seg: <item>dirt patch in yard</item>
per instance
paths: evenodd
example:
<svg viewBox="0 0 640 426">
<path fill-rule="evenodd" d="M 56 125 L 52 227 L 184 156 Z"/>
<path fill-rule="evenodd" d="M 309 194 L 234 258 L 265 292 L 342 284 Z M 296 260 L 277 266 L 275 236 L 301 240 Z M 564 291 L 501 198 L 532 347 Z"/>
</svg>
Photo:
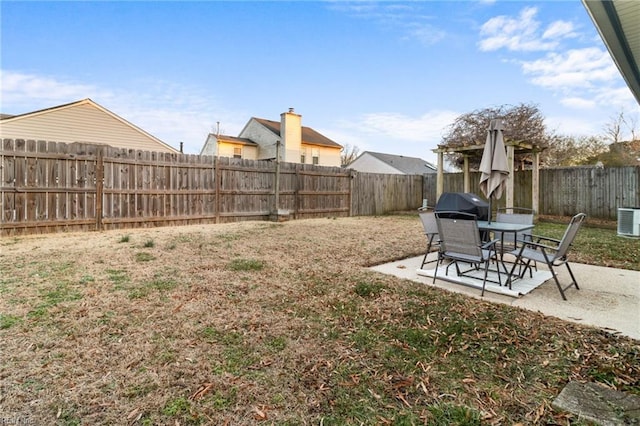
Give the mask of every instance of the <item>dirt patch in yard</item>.
<svg viewBox="0 0 640 426">
<path fill-rule="evenodd" d="M 455 416 L 496 423 L 542 423 L 571 417 L 551 410 L 549 402 L 567 380 L 596 380 L 620 389 L 640 392 L 637 342 L 518 310 L 474 300 L 369 271 L 364 267 L 420 254 L 425 242 L 417 216 L 405 215 L 370 218 L 318 219 L 280 223 L 256 222 L 7 238 L 0 239 L 0 421 L 27 419 L 37 424 L 253 424 L 262 421 L 279 424 L 365 424 L 407 421 L 411 424 Z"/>
</svg>

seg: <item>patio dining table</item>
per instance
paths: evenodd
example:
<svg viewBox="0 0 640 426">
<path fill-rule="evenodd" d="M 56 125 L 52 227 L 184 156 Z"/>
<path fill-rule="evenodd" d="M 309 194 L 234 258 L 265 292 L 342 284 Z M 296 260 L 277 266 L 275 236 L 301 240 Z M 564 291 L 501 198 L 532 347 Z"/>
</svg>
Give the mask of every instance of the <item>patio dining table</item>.
<svg viewBox="0 0 640 426">
<path fill-rule="evenodd" d="M 492 221 L 491 222 L 485 221 L 477 221 L 478 229 L 481 231 L 487 231 L 496 233 L 500 232 L 503 237 L 505 233 L 514 233 L 514 240 L 515 242 L 517 233 L 529 230 L 534 228 L 535 224 L 526 224 L 512 223 Z"/>
<path fill-rule="evenodd" d="M 511 241 L 517 242 L 517 234 L 534 228 L 535 224 L 528 224 L 512 223 L 492 221 L 477 221 L 478 229 L 485 232 L 493 232 L 494 234 L 500 234 L 500 246 L 503 247 L 505 233 L 513 233 L 513 240 Z M 500 261 L 506 273 L 509 269 L 505 266 L 504 253 L 500 253 Z M 512 277 L 508 277 L 508 286 L 511 288 Z"/>
</svg>

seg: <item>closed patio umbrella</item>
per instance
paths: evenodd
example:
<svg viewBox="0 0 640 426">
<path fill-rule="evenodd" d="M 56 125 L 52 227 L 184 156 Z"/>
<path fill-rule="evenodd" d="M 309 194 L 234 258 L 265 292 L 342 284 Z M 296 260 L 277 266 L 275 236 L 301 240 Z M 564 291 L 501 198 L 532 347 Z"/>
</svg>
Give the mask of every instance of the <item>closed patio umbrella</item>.
<svg viewBox="0 0 640 426">
<path fill-rule="evenodd" d="M 509 177 L 509 170 L 503 137 L 503 128 L 501 120 L 491 120 L 479 170 L 481 172 L 480 183 L 480 188 L 489 201 L 489 215 L 488 219 L 491 223 L 492 207 L 492 199 L 499 199 L 502 195 Z"/>
</svg>

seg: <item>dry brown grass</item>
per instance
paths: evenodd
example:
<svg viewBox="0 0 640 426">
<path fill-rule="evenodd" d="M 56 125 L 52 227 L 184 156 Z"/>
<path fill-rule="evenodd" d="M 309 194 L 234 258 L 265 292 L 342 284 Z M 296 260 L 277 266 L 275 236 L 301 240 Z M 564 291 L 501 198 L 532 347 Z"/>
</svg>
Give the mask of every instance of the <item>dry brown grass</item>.
<svg viewBox="0 0 640 426">
<path fill-rule="evenodd" d="M 0 240 L 0 420 L 25 418 L 36 424 L 248 424 L 261 423 L 300 424 L 382 423 L 404 419 L 422 423 L 435 415 L 428 408 L 444 403 L 471 408 L 492 423 L 543 422 L 561 415 L 550 410 L 549 400 L 568 379 L 594 379 L 639 393 L 637 342 L 505 307 L 462 297 L 368 271 L 367 266 L 420 254 L 425 241 L 415 215 L 385 217 L 302 220 L 278 224 L 259 222 L 6 238 Z M 530 366 L 538 379 L 523 383 L 520 377 L 494 378 L 493 361 L 482 360 L 490 371 L 469 370 L 464 357 L 490 337 L 494 357 Z M 421 330 L 432 357 L 413 338 L 400 339 L 406 329 Z M 458 330 L 442 329 L 442 322 L 453 315 L 462 315 Z M 486 329 L 466 328 L 469 318 L 485 323 Z M 554 367 L 549 378 L 536 370 L 541 365 Z M 514 355 L 507 350 L 516 344 L 527 349 Z M 575 360 L 565 360 L 574 351 L 582 351 Z M 546 348 L 535 356 L 538 344 Z M 575 338 L 584 339 L 576 350 Z M 496 325 L 486 321 L 495 316 Z"/>
</svg>

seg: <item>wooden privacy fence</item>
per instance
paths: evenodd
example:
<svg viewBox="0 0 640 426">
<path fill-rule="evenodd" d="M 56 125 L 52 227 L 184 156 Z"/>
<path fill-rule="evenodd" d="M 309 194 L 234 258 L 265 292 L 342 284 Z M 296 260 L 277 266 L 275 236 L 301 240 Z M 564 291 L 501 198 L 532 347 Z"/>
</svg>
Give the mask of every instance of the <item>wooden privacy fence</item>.
<svg viewBox="0 0 640 426">
<path fill-rule="evenodd" d="M 295 219 L 333 216 L 378 215 L 396 211 L 416 210 L 426 198 L 431 206 L 436 202 L 436 174 L 418 175 L 402 175 L 359 173 L 341 168 L 297 164 L 247 160 L 219 157 L 162 153 L 112 148 L 107 146 L 4 139 L 0 148 L 0 235 L 54 232 L 62 230 L 94 230 L 149 226 L 277 219 L 276 206 Z M 618 207 L 640 207 L 640 166 L 607 168 L 585 167 L 540 170 L 540 214 L 566 216 L 585 211 L 589 217 L 616 220 Z M 516 206 L 531 207 L 531 171 L 519 171 L 514 174 L 514 202 Z M 444 176 L 444 191 L 463 192 L 463 173 L 449 173 Z M 476 172 L 470 175 L 471 192 L 481 195 L 478 185 L 480 174 Z M 504 206 L 505 196 L 494 206 Z"/>
<path fill-rule="evenodd" d="M 395 211 L 401 211 L 414 210 L 421 206 L 425 183 L 422 175 L 379 174 L 354 172 L 352 199 L 352 215 L 379 215 Z"/>
<path fill-rule="evenodd" d="M 226 222 L 251 219 L 267 220 L 276 210 L 275 199 L 276 162 L 258 161 L 193 155 L 162 153 L 112 148 L 107 146 L 4 139 L 0 153 L 0 235 L 52 232 L 63 230 L 93 230 L 165 225 Z M 350 214 L 352 177 L 350 171 L 343 168 L 283 163 L 279 166 L 279 208 L 288 212 L 295 218 L 331 216 L 346 216 Z"/>
<path fill-rule="evenodd" d="M 612 167 L 603 168 L 586 166 L 580 167 L 541 169 L 539 175 L 539 214 L 558 216 L 571 216 L 583 211 L 588 217 L 611 220 L 617 220 L 617 209 L 623 207 L 640 207 L 640 166 Z M 514 172 L 514 206 L 532 208 L 532 171 L 527 170 Z M 449 173 L 444 175 L 444 192 L 462 192 L 464 187 L 463 173 Z M 425 175 L 425 198 L 429 198 L 429 205 L 436 197 L 436 174 Z M 482 196 L 479 186 L 480 172 L 471 172 L 470 176 L 471 192 Z M 505 197 L 503 196 L 494 206 L 505 207 Z"/>
</svg>

